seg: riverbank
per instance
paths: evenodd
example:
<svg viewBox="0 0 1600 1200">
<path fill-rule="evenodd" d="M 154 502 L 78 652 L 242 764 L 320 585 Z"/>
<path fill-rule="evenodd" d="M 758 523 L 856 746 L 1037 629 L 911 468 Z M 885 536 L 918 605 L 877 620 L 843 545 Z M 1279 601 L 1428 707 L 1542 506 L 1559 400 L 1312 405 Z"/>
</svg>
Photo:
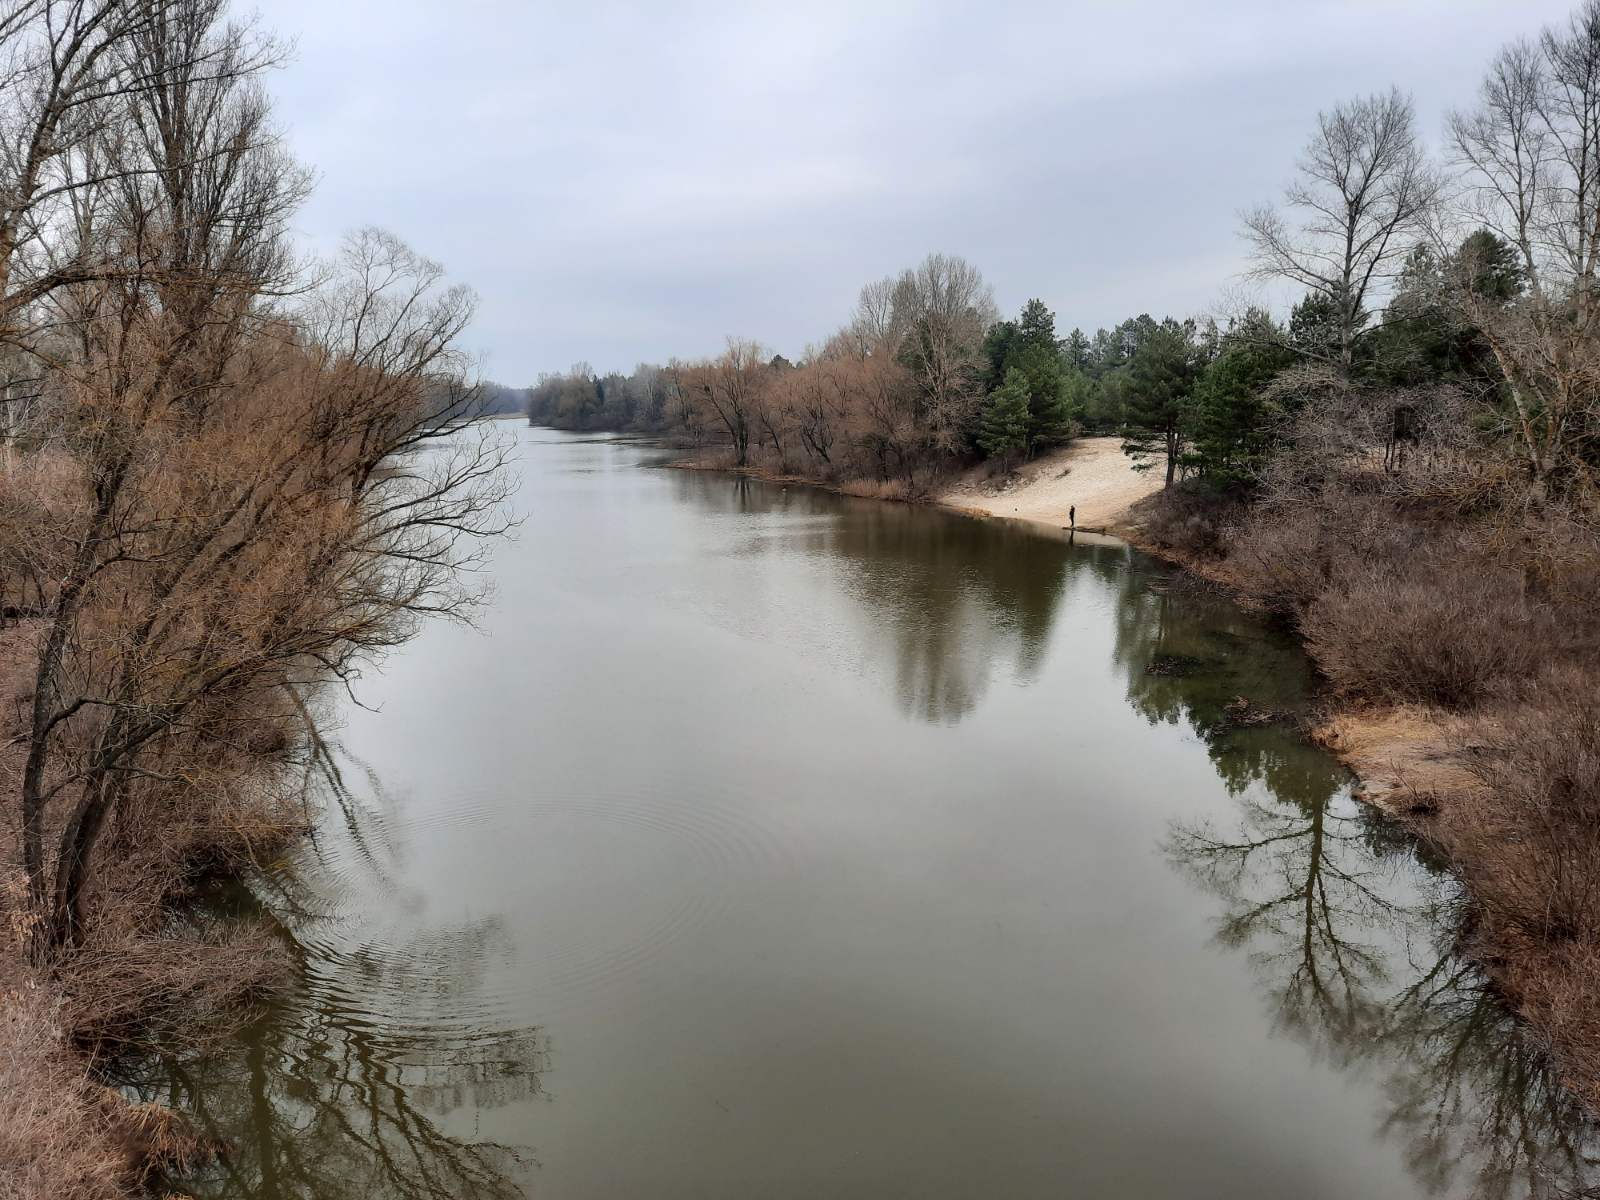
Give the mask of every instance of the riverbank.
<svg viewBox="0 0 1600 1200">
<path fill-rule="evenodd" d="M 543 516 L 494 556 L 495 605 L 476 634 L 443 626 L 389 661 L 345 718 L 335 751 L 359 807 L 384 816 L 363 858 L 338 813 L 320 829 L 308 899 L 320 896 L 308 986 L 288 995 L 255 1040 L 206 1070 L 201 1102 L 226 1135 L 245 1130 L 228 1170 L 253 1180 L 257 1162 L 309 1164 L 278 1179 L 279 1200 L 338 1191 L 327 1179 L 363 1178 L 374 1155 L 338 1128 L 341 1114 L 365 1135 L 373 1107 L 425 1108 L 443 1128 L 497 1133 L 536 1160 L 532 1191 L 736 1194 L 783 1162 L 860 1191 L 883 1179 L 931 1197 L 1049 1193 L 1078 1179 L 1121 1179 L 1145 1129 L 1173 1129 L 1174 1160 L 1146 1164 L 1140 1195 L 1182 1197 L 1187 1145 L 1225 1145 L 1218 1194 L 1271 1194 L 1425 1196 L 1406 1179 L 1405 1146 L 1417 1122 L 1385 1134 L 1395 1094 L 1452 1097 L 1409 1032 L 1428 1016 L 1390 1003 L 1432 964 L 1404 958 L 1405 945 L 1430 946 L 1432 879 L 1407 844 L 1349 799 L 1345 773 L 1276 715 L 1302 711 L 1305 659 L 1283 634 L 1155 560 L 1120 549 L 1079 551 L 1009 521 L 962 519 L 931 504 L 863 504 L 812 487 L 768 485 L 726 474 L 652 469 L 665 455 L 638 443 L 530 432 L 520 456 L 520 505 Z M 1275 1017 L 1303 977 L 1298 903 L 1254 927 L 1249 946 L 1214 939 L 1222 919 L 1324 882 L 1334 893 L 1303 969 L 1321 972 L 1345 946 L 1377 946 L 1390 969 L 1359 968 L 1353 996 L 1287 1030 Z M 547 1095 L 500 1096 L 500 1035 L 536 1023 L 548 1034 Z M 1267 837 L 1244 889 L 1218 890 L 1232 855 L 1196 843 L 1206 831 L 1231 844 Z M 1116 1084 L 1078 1139 L 1013 1137 L 1041 1123 L 1075 1129 L 1074 1099 L 1107 1087 Z M 620 1175 L 609 1130 L 622 1111 L 638 1151 Z M 1496 1020 L 1472 1045 L 1500 1054 L 1506 1022 Z M 798 700 L 812 716 L 806 738 L 785 736 Z M 1350 878 L 1398 906 L 1365 909 Z M 442 1121 L 433 1081 L 463 1105 Z"/>
<path fill-rule="evenodd" d="M 226 927 L 178 920 L 203 875 L 237 874 L 287 848 L 305 829 L 304 817 L 267 784 L 293 733 L 285 721 L 269 739 L 261 737 L 283 714 L 269 702 L 257 705 L 250 750 L 231 765 L 228 778 L 211 781 L 228 796 L 218 810 L 172 809 L 166 844 L 140 847 L 123 824 L 114 832 L 118 863 L 103 874 L 93 904 L 95 923 L 76 952 L 43 969 L 30 959 L 33 930 L 17 827 L 9 821 L 0 831 L 0 1195 L 9 1200 L 122 1200 L 143 1193 L 156 1174 L 181 1173 L 224 1151 L 193 1132 L 183 1114 L 160 1103 L 138 1103 L 108 1084 L 107 1068 L 125 1053 L 198 1051 L 219 1044 L 254 1015 L 256 1003 L 287 980 L 288 965 L 276 944 L 249 922 L 229 921 Z M 0 787 L 19 790 L 27 739 L 23 717 L 29 706 L 39 621 L 22 618 L 0 631 Z M 124 812 L 125 823 L 148 815 L 153 796 Z M 62 832 L 53 822 L 47 833 L 52 844 Z"/>
<path fill-rule="evenodd" d="M 1558 505 L 1463 508 L 1449 492 L 1436 499 L 1423 488 L 1385 493 L 1389 480 L 1358 471 L 1288 510 L 1259 509 L 1189 491 L 1158 494 L 1135 506 L 1122 530 L 1132 543 L 1281 616 L 1293 625 L 1325 678 L 1322 714 L 1310 732 L 1359 778 L 1359 796 L 1427 843 L 1460 884 L 1460 946 L 1549 1053 L 1565 1085 L 1592 1114 L 1600 1114 L 1600 681 L 1595 677 L 1593 648 L 1600 636 L 1592 601 L 1598 554 L 1586 520 Z"/>
<path fill-rule="evenodd" d="M 1308 731 L 1312 739 L 1337 757 L 1358 780 L 1357 796 L 1397 820 L 1408 823 L 1409 814 L 1438 795 L 1463 793 L 1475 784 L 1456 747 L 1450 714 L 1435 707 L 1415 704 L 1385 705 L 1343 703 L 1325 696 L 1321 712 Z M 1238 571 L 1213 557 L 1187 552 L 1152 535 L 1150 528 L 1153 511 L 1160 506 L 1162 489 L 1158 486 L 1117 515 L 1115 534 L 1142 552 L 1171 563 L 1231 595 L 1237 602 L 1252 608 L 1262 608 L 1262 600 Z"/>
<path fill-rule="evenodd" d="M 933 501 L 970 514 L 1028 521 L 1057 530 L 1068 528 L 1074 520 L 1079 530 L 1115 534 L 1125 524 L 1134 505 L 1162 489 L 1163 480 L 1159 470 L 1137 470 L 1135 461 L 1122 452 L 1122 440 L 1117 437 L 1081 437 L 1062 448 L 1044 452 L 1012 474 L 998 477 L 985 465 L 969 469 L 934 492 Z"/>
<path fill-rule="evenodd" d="M 1164 493 L 1158 477 L 1133 472 L 1116 439 L 1089 439 L 1038 460 L 1013 480 L 992 483 L 978 470 L 928 489 L 921 499 L 982 519 L 1010 519 L 1059 538 L 1074 505 L 1080 529 L 1103 523 L 1131 544 L 1227 591 L 1247 606 L 1281 612 L 1294 624 L 1327 683 L 1310 737 L 1335 755 L 1358 778 L 1357 795 L 1430 845 L 1462 882 L 1461 946 L 1551 1055 L 1569 1089 L 1592 1112 L 1600 1112 L 1600 987 L 1600 951 L 1591 896 L 1600 888 L 1600 850 L 1579 811 L 1559 799 L 1568 788 L 1589 795 L 1594 763 L 1585 757 L 1584 679 L 1528 692 L 1530 678 L 1547 671 L 1574 673 L 1573 655 L 1562 648 L 1585 623 L 1556 598 L 1583 593 L 1534 556 L 1522 566 L 1506 561 L 1505 535 L 1445 515 L 1419 524 L 1417 511 L 1369 497 L 1351 511 L 1302 515 L 1305 529 L 1281 518 L 1251 527 L 1248 508 L 1195 509 L 1190 493 Z M 1530 610 L 1522 597 L 1521 575 L 1544 578 L 1545 598 Z M 836 491 L 872 496 L 873 490 L 833 486 Z"/>
<path fill-rule="evenodd" d="M 1011 475 L 996 477 L 987 466 L 979 465 L 930 488 L 925 501 L 975 518 L 1017 521 L 1053 536 L 1068 528 L 1075 508 L 1078 531 L 1117 538 L 1228 591 L 1247 606 L 1260 607 L 1246 580 L 1214 559 L 1181 550 L 1152 536 L 1148 527 L 1164 486 L 1159 471 L 1138 471 L 1117 437 L 1086 437 L 1041 455 Z M 1423 705 L 1380 706 L 1339 704 L 1331 700 L 1310 732 L 1313 739 L 1335 754 L 1358 777 L 1360 797 L 1401 821 L 1440 795 L 1461 794 L 1475 783 L 1455 746 L 1449 714 Z M 743 473 L 766 482 L 820 487 L 856 497 L 905 500 L 900 490 L 862 481 L 834 483 L 749 467 Z M 722 462 L 685 459 L 673 465 L 688 469 L 727 470 Z"/>
<path fill-rule="evenodd" d="M 1135 462 L 1122 452 L 1121 438 L 1085 436 L 1062 448 L 1043 453 L 1011 474 L 997 475 L 984 464 L 950 475 L 915 481 L 817 477 L 764 465 L 734 466 L 726 452 L 680 449 L 682 455 L 669 464 L 676 469 L 732 472 L 773 484 L 814 487 L 857 498 L 932 504 L 973 517 L 1013 520 L 1053 533 L 1069 529 L 1075 517 L 1078 532 L 1125 538 L 1136 505 L 1163 488 L 1159 472 L 1135 470 Z"/>
<path fill-rule="evenodd" d="M 133 1193 L 145 1173 L 129 1149 L 136 1126 L 130 1106 L 91 1078 L 91 1062 L 74 1047 L 69 999 L 57 980 L 30 964 L 26 947 L 32 927 L 26 912 L 26 886 L 21 870 L 21 850 L 14 824 L 8 820 L 0 831 L 0 991 L 0 1195 L 21 1200 L 67 1195 L 93 1200 L 111 1200 Z M 17 789 L 23 763 L 23 732 L 20 719 L 28 696 L 24 668 L 31 646 L 25 623 L 0 630 L 0 781 L 13 793 Z"/>
<path fill-rule="evenodd" d="M 1262 605 L 1240 573 L 1213 557 L 1192 553 L 1152 535 L 1150 527 L 1164 488 L 1159 471 L 1138 471 L 1117 437 L 1086 437 L 1037 457 L 1010 476 L 996 476 L 983 464 L 932 486 L 923 501 L 976 518 L 1016 521 L 1052 536 L 1069 527 L 1074 507 L 1079 531 L 1116 538 L 1225 590 L 1249 607 Z M 1461 794 L 1475 783 L 1454 743 L 1449 713 L 1422 705 L 1348 705 L 1329 700 L 1310 735 L 1334 754 L 1358 777 L 1360 797 L 1401 821 L 1439 795 Z M 900 488 L 863 481 L 832 482 L 750 466 L 741 472 L 719 459 L 687 456 L 671 465 L 688 470 L 731 470 L 774 484 L 816 487 L 855 497 L 903 501 L 911 498 Z"/>
</svg>

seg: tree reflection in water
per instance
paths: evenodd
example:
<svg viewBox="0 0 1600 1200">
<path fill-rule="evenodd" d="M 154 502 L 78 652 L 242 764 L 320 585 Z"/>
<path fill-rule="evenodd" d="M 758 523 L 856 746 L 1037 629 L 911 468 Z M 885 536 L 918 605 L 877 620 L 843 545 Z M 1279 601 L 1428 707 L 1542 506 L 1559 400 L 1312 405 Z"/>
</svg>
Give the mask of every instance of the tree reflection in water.
<svg viewBox="0 0 1600 1200">
<path fill-rule="evenodd" d="M 1246 955 L 1278 1028 L 1345 1070 L 1375 1073 L 1389 1100 L 1379 1122 L 1402 1145 L 1412 1174 L 1435 1192 L 1467 1187 L 1482 1196 L 1594 1194 L 1596 1141 L 1502 1003 L 1456 953 L 1458 923 L 1449 880 L 1405 837 L 1351 798 L 1344 773 L 1288 726 L 1238 727 L 1226 707 L 1243 695 L 1259 709 L 1290 710 L 1306 695 L 1307 665 L 1295 644 L 1223 600 L 1184 589 L 1176 574 L 1120 548 L 1014 541 L 1004 526 L 957 522 L 904 506 L 868 506 L 841 522 L 838 500 L 680 472 L 673 483 L 717 514 L 771 508 L 817 520 L 741 523 L 729 569 L 747 571 L 772 537 L 813 552 L 816 570 L 839 571 L 862 638 L 879 638 L 904 712 L 924 721 L 959 722 L 981 700 L 993 662 L 1009 662 L 1023 679 L 1037 668 L 1063 594 L 1079 571 L 1099 576 L 1119 591 L 1113 652 L 1133 708 L 1151 722 L 1193 729 L 1238 806 L 1222 822 L 1174 825 L 1165 846 L 1172 862 L 1217 900 L 1219 946 Z M 481 993 L 505 932 L 492 921 L 407 942 L 325 945 L 337 908 L 285 875 L 266 900 L 303 967 L 302 989 L 246 1034 L 240 1052 L 208 1061 L 149 1063 L 137 1090 L 181 1108 L 234 1147 L 224 1162 L 183 1187 L 215 1197 L 513 1196 L 522 1154 L 483 1138 L 460 1118 L 537 1095 L 547 1051 L 539 1029 L 506 1029 Z M 344 820 L 324 823 L 344 852 L 316 881 L 358 869 L 404 895 L 381 805 L 364 810 L 325 763 Z M 775 608 L 755 619 L 804 617 Z"/>
<path fill-rule="evenodd" d="M 496 919 L 392 945 L 368 944 L 346 949 L 322 943 L 318 930 L 337 918 L 337 898 L 312 890 L 307 878 L 286 870 L 257 881 L 262 898 L 239 887 L 218 898 L 210 916 L 224 921 L 244 914 L 266 921 L 278 932 L 298 968 L 296 986 L 243 1033 L 233 1051 L 199 1059 L 169 1056 L 129 1065 L 122 1085 L 141 1099 L 157 1100 L 184 1113 L 198 1132 L 226 1150 L 214 1164 L 172 1185 L 199 1197 L 336 1200 L 341 1197 L 508 1198 L 523 1195 L 518 1180 L 529 1161 L 527 1151 L 448 1128 L 456 1110 L 477 1114 L 538 1095 L 548 1052 L 539 1028 L 497 1029 L 487 1008 L 472 1003 L 487 964 L 500 952 L 504 933 Z M 387 878 L 397 865 L 383 835 L 380 806 L 359 802 L 329 760 L 330 801 L 343 813 L 351 856 L 371 878 Z"/>
<path fill-rule="evenodd" d="M 971 714 L 985 695 L 995 669 L 1009 663 L 1019 679 L 1031 679 L 1039 669 L 1074 558 L 1069 545 L 1005 522 L 964 520 L 924 506 L 844 499 L 809 487 L 784 488 L 705 472 L 674 472 L 674 496 L 714 514 L 739 515 L 730 545 L 744 571 L 771 549 L 787 565 L 799 558 L 843 573 L 839 593 L 852 602 L 847 616 L 870 651 L 870 661 L 893 663 L 892 687 L 902 712 L 927 723 L 954 725 Z M 781 602 L 782 588 L 744 594 L 757 605 Z M 780 524 L 747 521 L 769 515 L 787 518 Z M 790 612 L 787 621 L 803 621 L 804 615 Z"/>
<path fill-rule="evenodd" d="M 1238 807 L 1227 823 L 1175 823 L 1165 846 L 1172 862 L 1220 901 L 1217 944 L 1246 953 L 1279 1028 L 1343 1069 L 1377 1072 L 1388 1099 L 1382 1129 L 1403 1143 L 1409 1169 L 1428 1190 L 1489 1197 L 1600 1196 L 1600 1139 L 1554 1076 L 1547 1059 L 1475 968 L 1459 956 L 1463 909 L 1450 878 L 1422 847 L 1353 796 L 1344 772 L 1287 726 L 1242 728 L 1232 723 L 1224 706 L 1241 694 L 1259 708 L 1292 705 L 1296 673 L 1280 660 L 1295 649 L 1216 599 L 1194 591 L 1161 567 L 1138 560 L 1119 566 L 1124 591 L 1115 656 L 1127 673 L 1130 703 L 1151 722 L 1185 724 L 1201 737 Z M 1193 673 L 1149 670 L 1162 662 L 1189 664 Z"/>
</svg>

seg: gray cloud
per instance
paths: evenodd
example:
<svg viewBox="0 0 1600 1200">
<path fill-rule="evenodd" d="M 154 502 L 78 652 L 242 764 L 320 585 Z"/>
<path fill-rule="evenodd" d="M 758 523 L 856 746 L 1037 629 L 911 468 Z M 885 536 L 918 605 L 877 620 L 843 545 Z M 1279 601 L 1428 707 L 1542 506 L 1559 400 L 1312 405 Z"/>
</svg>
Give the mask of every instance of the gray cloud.
<svg viewBox="0 0 1600 1200">
<path fill-rule="evenodd" d="M 1415 94 L 1424 132 L 1435 137 L 1446 109 L 1469 102 L 1484 63 L 1501 43 L 1565 16 L 1570 0 L 1414 0 L 990 3 L 516 3 L 511 0 L 268 0 L 262 22 L 299 43 L 296 58 L 272 82 L 295 151 L 318 170 L 321 184 L 297 225 L 308 245 L 326 250 L 344 230 L 371 222 L 389 227 L 478 289 L 484 301 L 472 338 L 493 378 L 518 384 L 585 358 L 601 369 L 716 350 L 729 332 L 757 337 L 792 356 L 842 322 L 860 284 L 938 250 L 966 255 L 988 275 L 1005 310 L 1037 294 L 1057 310 L 1062 327 L 1106 325 L 1139 311 L 1181 315 L 1205 309 L 1241 268 L 1235 213 L 1281 188 L 1320 106 L 1396 83 Z"/>
</svg>

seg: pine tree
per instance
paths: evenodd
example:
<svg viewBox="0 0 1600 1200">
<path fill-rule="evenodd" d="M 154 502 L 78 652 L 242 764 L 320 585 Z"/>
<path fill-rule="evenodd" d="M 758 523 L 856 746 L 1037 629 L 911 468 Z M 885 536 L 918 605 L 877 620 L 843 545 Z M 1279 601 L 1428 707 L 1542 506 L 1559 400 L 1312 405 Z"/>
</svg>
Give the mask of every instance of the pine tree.
<svg viewBox="0 0 1600 1200">
<path fill-rule="evenodd" d="M 1036 448 L 1068 441 L 1073 431 L 1073 414 L 1068 402 L 1066 372 L 1055 333 L 1054 315 L 1040 299 L 1030 299 L 1016 320 L 996 321 L 985 338 L 984 351 L 988 362 L 987 375 L 992 393 L 1000 390 L 1015 373 L 1020 373 L 1027 393 L 1027 428 L 1023 451 L 1030 456 Z"/>
<path fill-rule="evenodd" d="M 1012 355 L 1012 365 L 1007 375 L 1017 371 L 1023 377 L 1028 394 L 1028 454 L 1040 447 L 1059 443 L 1069 439 L 1072 429 L 1065 391 L 1066 381 L 1059 356 L 1054 349 L 1033 342 Z"/>
<path fill-rule="evenodd" d="M 994 458 L 1007 458 L 1026 452 L 1029 447 L 1029 392 L 1026 378 L 1020 370 L 1014 368 L 1006 374 L 1005 382 L 988 397 L 983 410 L 977 440 L 979 446 L 986 456 Z"/>
<path fill-rule="evenodd" d="M 1041 300 L 1034 298 L 1026 303 L 1019 317 L 1017 328 L 1019 340 L 1026 345 L 1043 347 L 1055 352 L 1057 348 L 1054 325 L 1054 315 Z"/>
<path fill-rule="evenodd" d="M 1124 452 L 1139 461 L 1135 469 L 1146 470 L 1154 464 L 1147 460 L 1161 455 L 1165 459 L 1165 484 L 1172 484 L 1183 452 L 1191 411 L 1191 395 L 1200 364 L 1192 322 L 1180 323 L 1168 317 L 1145 336 L 1126 371 Z"/>
<path fill-rule="evenodd" d="M 1294 353 L 1284 346 L 1282 333 L 1267 314 L 1253 309 L 1221 339 L 1219 353 L 1205 368 L 1195 385 L 1193 409 L 1193 452 L 1189 459 L 1212 485 L 1221 489 L 1249 486 L 1272 448 L 1286 411 L 1264 395 L 1265 384 L 1294 361 Z"/>
<path fill-rule="evenodd" d="M 1090 340 L 1081 329 L 1074 328 L 1062 344 L 1062 354 L 1064 363 L 1069 370 L 1083 372 L 1089 369 L 1092 353 Z"/>
</svg>

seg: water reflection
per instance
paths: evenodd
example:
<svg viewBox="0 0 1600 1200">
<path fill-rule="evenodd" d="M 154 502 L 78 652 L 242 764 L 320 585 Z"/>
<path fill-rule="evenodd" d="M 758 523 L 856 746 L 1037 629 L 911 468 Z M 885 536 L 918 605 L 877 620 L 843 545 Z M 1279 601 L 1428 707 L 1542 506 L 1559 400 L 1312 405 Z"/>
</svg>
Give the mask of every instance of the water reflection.
<svg viewBox="0 0 1600 1200">
<path fill-rule="evenodd" d="M 489 1110 L 538 1097 L 549 1052 L 540 1028 L 507 1029 L 474 1020 L 473 995 L 505 937 L 497 917 L 464 928 L 353 942 L 323 934 L 357 919 L 339 904 L 340 888 L 356 883 L 389 891 L 404 868 L 402 852 L 386 834 L 382 793 L 364 798 L 345 784 L 350 762 L 332 746 L 317 749 L 328 756 L 320 792 L 328 811 L 338 813 L 343 854 L 314 850 L 310 869 L 273 871 L 256 881 L 255 892 L 232 885 L 206 906 L 209 919 L 262 921 L 278 935 L 295 965 L 296 985 L 243 1032 L 233 1052 L 201 1058 L 176 1054 L 128 1065 L 121 1084 L 141 1100 L 157 1100 L 186 1114 L 199 1134 L 224 1151 L 210 1166 L 173 1184 L 195 1197 L 281 1199 L 358 1197 L 507 1200 L 523 1195 L 519 1181 L 530 1161 L 527 1148 L 495 1142 L 454 1126 L 454 1115 L 470 1115 L 474 1126 Z"/>
<path fill-rule="evenodd" d="M 844 499 L 810 488 L 771 486 L 740 477 L 673 471 L 675 497 L 705 510 L 759 519 L 741 523 L 731 552 L 752 558 L 768 553 L 809 555 L 836 574 L 839 592 L 854 602 L 854 625 L 875 660 L 892 663 L 891 685 L 902 712 L 929 723 L 954 725 L 976 709 L 997 670 L 1009 665 L 1019 682 L 1033 678 L 1042 662 L 1070 569 L 1079 563 L 1069 546 L 1010 523 L 961 520 L 915 505 Z M 763 525 L 760 517 L 784 517 L 783 522 Z"/>
<path fill-rule="evenodd" d="M 1462 911 L 1450 880 L 1422 847 L 1353 797 L 1338 766 L 1284 730 L 1240 725 L 1234 714 L 1293 704 L 1295 690 L 1282 687 L 1284 645 L 1267 632 L 1229 616 L 1228 606 L 1186 588 L 1161 567 L 1135 562 L 1124 568 L 1115 655 L 1127 672 L 1129 701 L 1151 722 L 1184 723 L 1200 737 L 1237 803 L 1228 822 L 1175 822 L 1165 847 L 1170 860 L 1222 905 L 1215 936 L 1218 947 L 1245 952 L 1277 1030 L 1302 1042 L 1319 1059 L 1351 1072 L 1374 1071 L 1382 1078 L 1389 1107 L 1380 1117 L 1382 1132 L 1401 1143 L 1409 1170 L 1429 1192 L 1493 1197 L 1600 1196 L 1600 1140 L 1500 998 L 1459 954 Z"/>
<path fill-rule="evenodd" d="M 845 588 L 867 609 L 869 622 L 892 644 L 897 696 L 904 712 L 929 722 L 953 724 L 976 708 L 996 668 L 1009 662 L 1019 682 L 1029 682 L 1040 668 L 1067 575 L 1069 552 L 1066 546 L 1003 525 L 953 521 L 909 506 L 861 502 L 858 511 L 809 535 L 817 550 L 828 553 L 846 577 Z"/>
<path fill-rule="evenodd" d="M 1514 1018 L 1477 972 L 1457 955 L 1446 879 L 1413 892 L 1403 882 L 1414 877 L 1408 849 L 1373 850 L 1393 839 L 1374 830 L 1378 819 L 1343 792 L 1329 798 L 1266 794 L 1253 790 L 1241 796 L 1238 823 L 1225 829 L 1177 825 L 1167 847 L 1172 860 L 1224 903 L 1216 934 L 1219 946 L 1246 951 L 1278 1028 L 1342 1069 L 1379 1071 L 1390 1103 L 1381 1126 L 1404 1145 L 1408 1167 L 1436 1195 L 1459 1187 L 1481 1196 L 1594 1194 L 1597 1143 L 1592 1129 L 1558 1086 L 1542 1053 L 1526 1043 Z"/>
<path fill-rule="evenodd" d="M 510 1196 L 533 1152 L 548 1195 L 1054 1195 L 1081 1189 L 1112 1197 L 1577 1193 L 1592 1180 L 1591 1136 L 1504 1008 L 1459 958 L 1448 884 L 1403 836 L 1351 800 L 1347 777 L 1295 729 L 1308 669 L 1291 639 L 1127 549 L 1044 540 L 1011 526 L 690 472 L 637 471 L 634 451 L 555 441 L 550 474 L 529 477 L 546 514 L 498 574 L 510 598 L 492 644 L 440 642 L 390 678 L 366 746 L 379 770 L 326 751 L 327 814 L 302 871 L 271 876 L 256 891 L 302 962 L 304 983 L 227 1056 L 153 1064 L 139 1087 L 181 1106 L 235 1147 L 215 1170 L 183 1185 L 206 1196 Z M 559 1071 L 543 1094 L 549 1047 L 535 1019 L 559 1030 Z M 1216 909 L 1214 954 L 1194 910 Z M 385 797 L 380 775 L 417 792 Z"/>
<path fill-rule="evenodd" d="M 266 1021 L 248 1031 L 236 1056 L 194 1063 L 164 1062 L 156 1097 L 185 1111 L 199 1130 L 228 1146 L 215 1166 L 182 1180 L 184 1191 L 203 1197 L 259 1197 L 272 1200 L 306 1197 L 515 1197 L 524 1154 L 516 1148 L 446 1132 L 439 1119 L 460 1108 L 488 1110 L 536 1089 L 541 1051 L 537 1037 L 474 1039 L 464 1043 L 400 1036 L 382 1025 L 362 1025 L 337 1013 L 305 1006 L 286 1019 Z"/>
</svg>

